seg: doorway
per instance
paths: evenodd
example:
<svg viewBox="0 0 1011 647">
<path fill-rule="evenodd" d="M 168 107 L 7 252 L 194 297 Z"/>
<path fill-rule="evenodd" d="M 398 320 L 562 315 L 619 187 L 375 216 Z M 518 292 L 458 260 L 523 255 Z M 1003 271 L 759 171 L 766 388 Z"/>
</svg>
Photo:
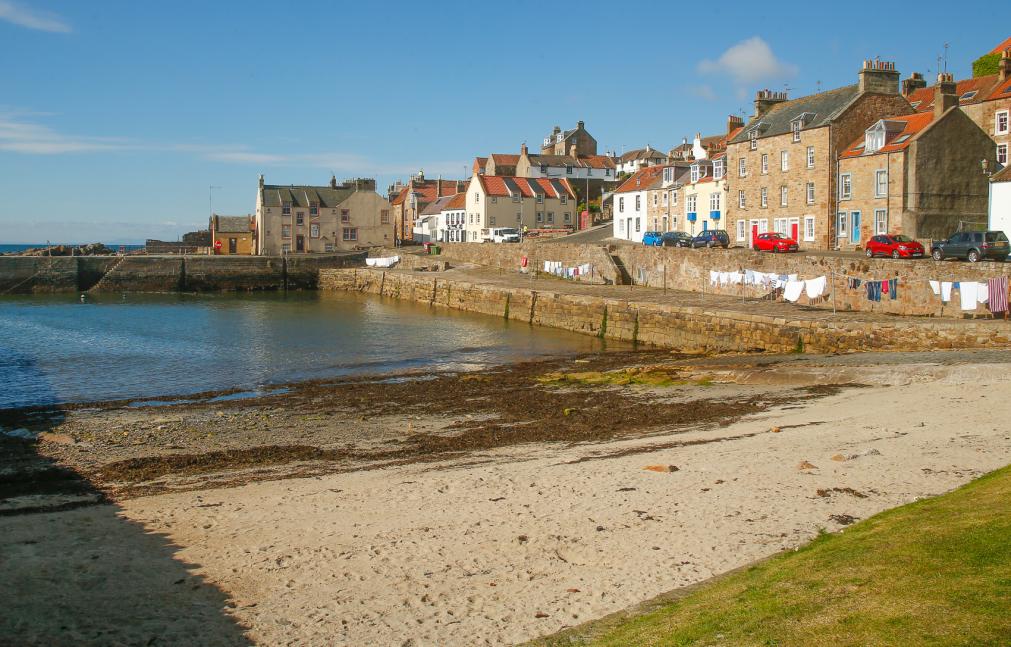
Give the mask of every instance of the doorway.
<svg viewBox="0 0 1011 647">
<path fill-rule="evenodd" d="M 861 212 L 857 211 L 853 211 L 850 215 L 851 241 L 852 244 L 859 244 L 861 239 Z"/>
<path fill-rule="evenodd" d="M 305 239 L 304 235 L 296 235 L 296 252 L 305 252 Z"/>
<path fill-rule="evenodd" d="M 228 247 L 228 252 L 231 256 L 237 254 L 237 238 L 229 238 Z"/>
</svg>

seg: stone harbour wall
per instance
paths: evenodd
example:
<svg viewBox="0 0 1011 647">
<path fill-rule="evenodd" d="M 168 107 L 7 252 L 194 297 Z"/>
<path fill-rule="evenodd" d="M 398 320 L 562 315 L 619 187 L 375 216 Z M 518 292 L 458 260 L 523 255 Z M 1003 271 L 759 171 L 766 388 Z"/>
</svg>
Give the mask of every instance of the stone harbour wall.
<svg viewBox="0 0 1011 647">
<path fill-rule="evenodd" d="M 946 322 L 896 319 L 894 323 L 798 319 L 622 299 L 567 294 L 546 290 L 497 286 L 447 278 L 434 273 L 412 273 L 371 269 L 321 270 L 320 289 L 369 293 L 547 326 L 610 339 L 685 351 L 730 352 L 788 352 L 792 351 L 821 352 L 891 350 L 925 350 L 939 348 L 1011 347 L 1011 332 L 1003 322 Z"/>
<path fill-rule="evenodd" d="M 621 282 L 616 280 L 618 271 L 606 248 L 599 245 L 552 243 L 526 241 L 522 243 L 495 244 L 491 243 L 441 243 L 443 255 L 452 265 L 452 261 L 478 264 L 510 271 L 518 271 L 523 257 L 527 258 L 528 267 L 541 271 L 545 261 L 561 262 L 565 267 L 574 267 L 586 264 L 592 265 L 592 273 L 588 276 L 580 276 L 579 281 L 600 284 Z"/>
<path fill-rule="evenodd" d="M 0 294 L 19 294 L 69 292 L 115 292 L 224 291 L 290 289 L 312 289 L 317 287 L 320 269 L 347 267 L 364 264 L 365 252 L 339 254 L 278 257 L 260 256 L 154 256 L 28 257 L 0 256 Z"/>
</svg>

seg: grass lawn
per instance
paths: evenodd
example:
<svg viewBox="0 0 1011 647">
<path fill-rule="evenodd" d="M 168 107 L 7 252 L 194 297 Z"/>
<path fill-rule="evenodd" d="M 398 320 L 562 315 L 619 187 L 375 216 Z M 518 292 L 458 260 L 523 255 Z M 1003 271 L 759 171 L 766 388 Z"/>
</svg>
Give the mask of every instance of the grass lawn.
<svg viewBox="0 0 1011 647">
<path fill-rule="evenodd" d="M 646 605 L 639 615 L 620 614 L 534 642 L 541 645 L 834 645 L 1011 645 L 1011 466 L 989 474 L 947 494 L 886 511 L 835 534 L 824 534 L 796 552 L 783 553 L 703 585 L 676 600 L 675 594 Z"/>
</svg>

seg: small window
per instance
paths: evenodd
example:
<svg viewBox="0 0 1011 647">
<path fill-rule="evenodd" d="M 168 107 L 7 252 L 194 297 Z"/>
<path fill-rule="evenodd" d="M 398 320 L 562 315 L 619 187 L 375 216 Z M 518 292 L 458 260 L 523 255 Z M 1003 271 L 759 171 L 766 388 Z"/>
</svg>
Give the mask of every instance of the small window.
<svg viewBox="0 0 1011 647">
<path fill-rule="evenodd" d="M 290 215 L 291 213 L 291 203 L 289 202 L 284 202 L 282 208 L 282 215 Z"/>
<path fill-rule="evenodd" d="M 746 208 L 746 196 L 745 191 L 741 190 L 739 190 L 739 207 L 743 209 L 744 208 Z"/>
<path fill-rule="evenodd" d="M 357 228 L 342 228 L 342 241 L 358 241 L 358 232 Z"/>
<path fill-rule="evenodd" d="M 785 172 L 789 170 L 789 151 L 781 151 L 781 170 Z"/>
<path fill-rule="evenodd" d="M 491 196 L 491 203 L 496 204 L 497 204 L 497 196 Z"/>
<path fill-rule="evenodd" d="M 739 242 L 745 240 L 746 228 L 746 220 L 738 220 L 736 223 L 736 238 Z"/>
<path fill-rule="evenodd" d="M 311 202 L 310 205 L 309 212 L 310 216 L 317 216 L 318 214 L 318 204 L 314 202 Z"/>
<path fill-rule="evenodd" d="M 887 210 L 883 209 L 875 210 L 875 233 L 879 235 L 887 234 L 888 226 Z"/>
<path fill-rule="evenodd" d="M 768 208 L 768 191 L 767 187 L 762 187 L 760 191 L 760 208 Z"/>
<path fill-rule="evenodd" d="M 808 182 L 806 185 L 806 202 L 810 205 L 814 204 L 815 200 L 815 182 Z"/>
<path fill-rule="evenodd" d="M 792 127 L 793 142 L 801 142 L 801 128 L 802 124 L 800 120 L 797 120 L 791 123 Z"/>
<path fill-rule="evenodd" d="M 807 168 L 811 169 L 815 167 L 815 150 L 814 146 L 808 146 L 806 150 L 806 156 Z"/>
<path fill-rule="evenodd" d="M 282 232 L 282 238 L 291 238 L 291 224 L 282 224 L 281 230 Z"/>
<path fill-rule="evenodd" d="M 296 213 L 296 224 L 300 226 L 305 224 L 304 223 L 304 212 L 300 212 L 302 211 Z"/>
<path fill-rule="evenodd" d="M 996 155 L 996 161 L 1000 164 L 1006 166 L 1008 163 L 1008 144 L 1001 144 L 997 146 Z"/>
<path fill-rule="evenodd" d="M 350 209 L 341 209 L 341 223 L 350 223 Z"/>
<path fill-rule="evenodd" d="M 544 220 L 544 213 L 539 211 L 536 214 L 536 221 L 541 224 Z"/>
<path fill-rule="evenodd" d="M 1000 135 L 1009 133 L 1009 110 L 1001 110 L 996 112 L 995 117 L 995 134 Z"/>
<path fill-rule="evenodd" d="M 750 150 L 757 150 L 757 142 L 758 134 L 757 130 L 752 130 L 749 134 L 749 138 Z"/>
<path fill-rule="evenodd" d="M 571 165 L 567 165 L 566 168 L 566 174 L 571 175 L 573 171 L 573 167 Z"/>
<path fill-rule="evenodd" d="M 875 171 L 875 197 L 886 197 L 888 192 L 888 172 L 884 169 Z"/>
<path fill-rule="evenodd" d="M 852 196 L 852 179 L 850 174 L 840 174 L 839 193 L 839 200 L 849 200 Z"/>
<path fill-rule="evenodd" d="M 739 158 L 739 177 L 747 177 L 747 171 L 746 158 Z"/>
<path fill-rule="evenodd" d="M 784 186 L 781 189 L 781 206 L 788 206 L 788 187 Z"/>
<path fill-rule="evenodd" d="M 311 223 L 310 226 L 310 238 L 320 238 L 320 227 L 318 223 Z"/>
<path fill-rule="evenodd" d="M 766 175 L 768 172 L 768 154 L 764 153 L 761 156 L 761 174 Z"/>
<path fill-rule="evenodd" d="M 571 221 L 571 213 L 569 212 L 564 212 L 564 222 L 566 223 L 570 223 Z"/>
<path fill-rule="evenodd" d="M 804 221 L 804 238 L 805 242 L 812 242 L 815 238 L 815 216 L 805 216 Z"/>
<path fill-rule="evenodd" d="M 480 193 L 475 191 L 474 198 L 475 203 L 479 203 L 480 201 Z"/>
<path fill-rule="evenodd" d="M 973 91 L 968 91 L 961 95 L 959 99 L 961 101 L 968 101 L 972 99 L 976 96 L 977 92 L 976 90 L 971 90 Z"/>
<path fill-rule="evenodd" d="M 390 215 L 389 211 L 384 209 L 380 213 L 380 224 L 390 224 Z"/>
<path fill-rule="evenodd" d="M 641 208 L 641 196 L 636 194 L 635 199 L 635 210 L 640 212 Z"/>
</svg>

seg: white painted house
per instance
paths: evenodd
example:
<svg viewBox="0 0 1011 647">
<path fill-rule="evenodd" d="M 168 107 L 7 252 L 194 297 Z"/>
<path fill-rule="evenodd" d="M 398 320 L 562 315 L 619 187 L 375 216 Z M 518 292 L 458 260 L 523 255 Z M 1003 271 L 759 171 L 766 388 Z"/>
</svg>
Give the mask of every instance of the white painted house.
<svg viewBox="0 0 1011 647">
<path fill-rule="evenodd" d="M 651 189 L 658 188 L 662 182 L 663 166 L 649 166 L 637 172 L 616 189 L 613 195 L 613 237 L 636 242 L 642 242 L 643 235 L 648 226 L 648 194 Z"/>
<path fill-rule="evenodd" d="M 1011 235 L 1011 164 L 991 177 L 989 192 L 988 229 L 999 230 Z"/>
</svg>

